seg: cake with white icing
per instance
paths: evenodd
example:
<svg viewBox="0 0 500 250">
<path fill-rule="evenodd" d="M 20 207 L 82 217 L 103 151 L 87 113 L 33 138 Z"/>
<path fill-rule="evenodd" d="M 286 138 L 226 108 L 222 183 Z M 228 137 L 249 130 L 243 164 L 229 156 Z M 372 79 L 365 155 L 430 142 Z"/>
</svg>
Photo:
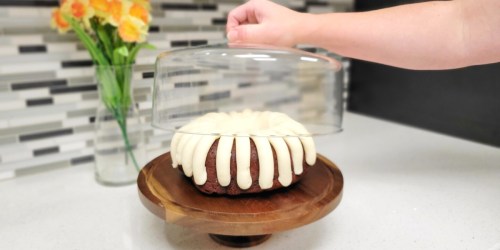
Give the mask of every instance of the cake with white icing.
<svg viewBox="0 0 500 250">
<path fill-rule="evenodd" d="M 196 187 L 204 193 L 211 193 L 235 195 L 245 193 L 255 193 L 289 186 L 299 180 L 305 173 L 308 167 L 314 165 L 316 160 L 315 146 L 311 136 L 304 126 L 283 113 L 265 111 L 261 112 L 246 110 L 242 112 L 220 113 L 209 113 L 194 120 L 182 127 L 174 134 L 171 144 L 171 152 L 172 164 L 174 168 L 178 167 L 186 176 L 192 178 Z"/>
</svg>

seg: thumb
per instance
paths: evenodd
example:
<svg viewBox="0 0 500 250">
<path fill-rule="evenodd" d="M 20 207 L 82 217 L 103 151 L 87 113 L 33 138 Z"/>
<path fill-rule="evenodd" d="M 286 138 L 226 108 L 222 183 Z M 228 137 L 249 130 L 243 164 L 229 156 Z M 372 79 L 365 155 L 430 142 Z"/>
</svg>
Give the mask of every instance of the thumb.
<svg viewBox="0 0 500 250">
<path fill-rule="evenodd" d="M 227 35 L 228 41 L 231 43 L 254 43 L 258 44 L 261 43 L 265 43 L 266 38 L 265 31 L 263 25 L 257 24 L 249 24 L 245 25 L 241 25 L 230 30 Z"/>
</svg>

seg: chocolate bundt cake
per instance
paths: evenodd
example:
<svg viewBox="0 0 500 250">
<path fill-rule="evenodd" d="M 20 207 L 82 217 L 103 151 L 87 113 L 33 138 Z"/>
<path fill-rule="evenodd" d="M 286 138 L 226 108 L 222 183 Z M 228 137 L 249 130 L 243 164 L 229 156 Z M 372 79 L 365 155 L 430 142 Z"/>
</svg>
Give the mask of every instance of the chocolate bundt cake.
<svg viewBox="0 0 500 250">
<path fill-rule="evenodd" d="M 255 193 L 289 186 L 299 180 L 305 173 L 308 167 L 314 165 L 316 158 L 315 146 L 311 136 L 304 126 L 282 113 L 272 112 L 258 112 L 247 110 L 242 112 L 220 113 L 210 113 L 196 119 L 179 129 L 172 139 L 171 146 L 171 153 L 173 168 L 179 167 L 187 177 L 191 177 L 196 187 L 204 193 L 210 193 L 236 195 L 244 193 Z"/>
</svg>

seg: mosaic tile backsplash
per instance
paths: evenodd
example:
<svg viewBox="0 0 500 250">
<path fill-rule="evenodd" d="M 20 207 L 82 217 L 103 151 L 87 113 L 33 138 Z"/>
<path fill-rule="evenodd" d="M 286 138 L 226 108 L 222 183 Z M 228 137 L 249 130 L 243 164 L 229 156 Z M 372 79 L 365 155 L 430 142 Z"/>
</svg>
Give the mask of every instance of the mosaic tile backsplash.
<svg viewBox="0 0 500 250">
<path fill-rule="evenodd" d="M 93 137 L 94 119 L 98 98 L 93 65 L 88 54 L 74 34 L 59 34 L 50 28 L 50 12 L 59 2 L 52 0 L 0 0 L 0 179 L 57 168 L 93 162 Z M 147 125 L 151 120 L 151 95 L 154 73 L 153 65 L 157 55 L 162 51 L 185 47 L 224 42 L 226 17 L 227 12 L 245 1 L 221 0 L 151 0 L 153 19 L 148 40 L 158 49 L 141 51 L 137 58 L 133 76 L 135 97 L 139 104 L 140 113 Z M 349 10 L 352 4 L 350 0 L 327 0 L 323 1 L 293 0 L 291 1 L 275 1 L 299 11 L 317 13 Z M 148 160 L 165 152 L 169 146 L 171 134 L 155 129 L 148 125 L 146 129 Z M 304 47 L 304 49 L 316 52 L 316 48 Z"/>
</svg>

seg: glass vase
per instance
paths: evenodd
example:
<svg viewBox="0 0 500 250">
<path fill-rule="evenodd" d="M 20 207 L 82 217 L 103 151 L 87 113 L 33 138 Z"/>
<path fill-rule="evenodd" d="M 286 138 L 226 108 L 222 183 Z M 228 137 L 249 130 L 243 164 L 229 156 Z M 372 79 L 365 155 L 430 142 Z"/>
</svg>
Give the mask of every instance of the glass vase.
<svg viewBox="0 0 500 250">
<path fill-rule="evenodd" d="M 98 85 L 99 101 L 95 119 L 95 135 L 94 139 L 95 159 L 95 176 L 97 181 L 103 185 L 114 186 L 125 185 L 135 183 L 139 171 L 145 157 L 145 148 L 143 126 L 133 94 L 132 77 L 132 66 L 96 66 L 96 77 Z"/>
</svg>

